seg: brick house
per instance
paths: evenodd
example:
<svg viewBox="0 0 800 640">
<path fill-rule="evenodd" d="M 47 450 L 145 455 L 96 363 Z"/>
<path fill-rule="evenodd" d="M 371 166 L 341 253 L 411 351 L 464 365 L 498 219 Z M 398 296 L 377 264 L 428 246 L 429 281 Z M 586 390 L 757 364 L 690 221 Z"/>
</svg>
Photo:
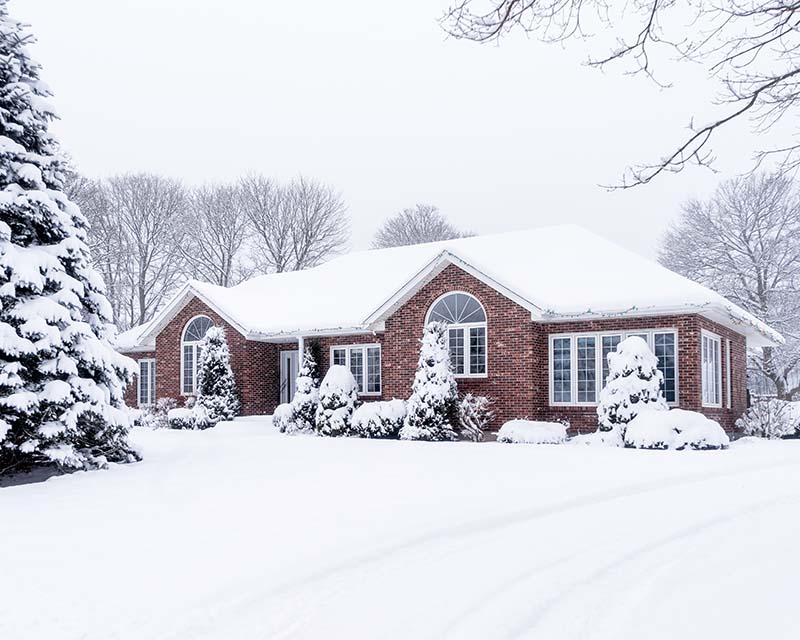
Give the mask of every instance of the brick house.
<svg viewBox="0 0 800 640">
<path fill-rule="evenodd" d="M 712 291 L 581 228 L 567 225 L 413 246 L 347 254 L 310 270 L 256 277 L 229 289 L 191 280 L 150 322 L 120 335 L 116 347 L 139 362 L 139 374 L 126 397 L 131 406 L 145 406 L 164 396 L 184 401 L 194 394 L 198 342 L 211 324 L 225 327 L 244 415 L 267 414 L 292 397 L 299 353 L 311 340 L 317 344 L 322 375 L 332 363 L 348 366 L 357 380 L 363 401 L 408 397 L 417 362 L 419 339 L 427 320 L 447 321 L 452 361 L 460 390 L 492 397 L 496 415 L 493 428 L 512 418 L 568 419 L 574 432 L 596 429 L 596 403 L 606 372 L 606 355 L 624 336 L 641 335 L 658 357 L 665 382 L 664 393 L 670 405 L 703 412 L 730 430 L 746 407 L 746 349 L 781 343 L 781 336 L 742 309 Z"/>
</svg>

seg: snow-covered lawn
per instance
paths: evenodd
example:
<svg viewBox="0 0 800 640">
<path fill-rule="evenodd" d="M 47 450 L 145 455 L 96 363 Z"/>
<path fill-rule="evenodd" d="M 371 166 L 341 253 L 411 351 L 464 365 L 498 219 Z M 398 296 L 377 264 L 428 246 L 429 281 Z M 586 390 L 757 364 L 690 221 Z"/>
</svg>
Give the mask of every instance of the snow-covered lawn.
<svg viewBox="0 0 800 640">
<path fill-rule="evenodd" d="M 721 452 L 634 451 L 570 445 L 532 446 L 283 437 L 258 420 L 246 419 L 203 432 L 137 431 L 133 438 L 145 455 L 145 462 L 0 490 L 0 638 L 26 639 L 246 640 L 266 638 L 576 638 L 682 638 L 796 638 L 798 627 L 796 607 L 800 562 L 800 441 L 742 441 Z"/>
</svg>

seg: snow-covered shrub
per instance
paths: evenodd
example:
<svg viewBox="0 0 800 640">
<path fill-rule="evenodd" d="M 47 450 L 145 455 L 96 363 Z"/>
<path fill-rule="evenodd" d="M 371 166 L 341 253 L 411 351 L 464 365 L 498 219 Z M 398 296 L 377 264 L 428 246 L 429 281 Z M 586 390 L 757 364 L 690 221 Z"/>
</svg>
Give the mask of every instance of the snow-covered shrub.
<svg viewBox="0 0 800 640">
<path fill-rule="evenodd" d="M 465 439 L 477 442 L 483 441 L 484 435 L 484 430 L 487 428 L 493 417 L 493 413 L 491 409 L 492 400 L 484 396 L 476 396 L 470 393 L 466 393 L 458 399 L 457 410 L 460 436 Z"/>
<path fill-rule="evenodd" d="M 197 410 L 198 421 L 204 418 L 212 426 L 221 421 L 234 419 L 238 413 L 239 407 L 234 378 L 230 363 L 230 354 L 223 327 L 210 327 L 199 345 L 200 354 L 197 372 L 197 389 L 198 395 L 193 409 Z"/>
<path fill-rule="evenodd" d="M 205 411 L 204 407 L 197 405 L 192 408 L 178 408 L 169 410 L 167 416 L 167 421 L 169 428 L 175 429 L 192 430 L 201 430 L 213 427 L 216 423 L 209 419 Z"/>
<path fill-rule="evenodd" d="M 275 408 L 272 417 L 272 425 L 282 433 L 294 433 L 294 409 L 291 403 L 282 403 Z"/>
<path fill-rule="evenodd" d="M 356 381 L 349 369 L 341 365 L 331 365 L 320 386 L 319 393 L 319 402 L 315 416 L 315 427 L 318 434 L 325 436 L 343 436 L 349 432 L 352 416 L 358 402 L 358 389 Z"/>
<path fill-rule="evenodd" d="M 609 372 L 605 387 L 601 390 L 597 410 L 600 431 L 610 432 L 621 442 L 624 437 L 626 425 L 640 413 L 651 409 L 664 410 L 668 408 L 662 391 L 663 383 L 662 373 L 657 369 L 658 360 L 643 339 L 637 336 L 631 336 L 620 342 L 615 351 L 608 354 Z"/>
<path fill-rule="evenodd" d="M 292 403 L 293 413 L 291 421 L 291 425 L 287 425 L 287 433 L 300 432 L 309 433 L 314 431 L 317 407 L 319 403 L 319 384 L 316 378 L 317 367 L 312 354 L 312 350 L 309 346 L 304 353 L 303 361 L 296 379 L 296 390 Z"/>
<path fill-rule="evenodd" d="M 170 410 L 178 407 L 178 401 L 174 398 L 165 397 L 157 399 L 153 413 L 156 419 L 156 428 L 168 428 L 168 414 Z"/>
<path fill-rule="evenodd" d="M 566 433 L 567 427 L 561 422 L 547 422 L 516 419 L 504 423 L 498 432 L 497 441 L 503 443 L 542 444 L 560 444 L 566 442 Z"/>
<path fill-rule="evenodd" d="M 349 434 L 360 437 L 371 438 L 398 438 L 406 413 L 406 402 L 397 398 L 390 401 L 383 401 L 367 402 L 358 407 L 353 414 Z"/>
<path fill-rule="evenodd" d="M 757 402 L 747 410 L 745 414 L 736 421 L 737 428 L 742 429 L 746 435 L 774 439 L 793 435 L 800 431 L 800 404 L 776 399 L 771 399 Z"/>
<path fill-rule="evenodd" d="M 0 5 L 0 121 L 0 330 L 0 472 L 51 464 L 67 469 L 104 467 L 109 462 L 129 462 L 139 458 L 127 441 L 133 415 L 126 409 L 123 394 L 135 370 L 135 362 L 113 350 L 112 308 L 105 295 L 103 279 L 93 266 L 87 240 L 88 222 L 64 191 L 69 166 L 48 126 L 55 116 L 46 83 L 40 78 L 41 67 L 30 57 L 30 46 L 34 40 L 25 25 L 9 17 L 6 1 Z"/>
<path fill-rule="evenodd" d="M 625 435 L 625 447 L 648 449 L 674 449 L 679 450 L 688 449 L 703 450 L 727 448 L 730 442 L 728 436 L 718 423 L 697 412 L 679 409 L 673 409 L 666 411 L 646 411 L 641 413 L 628 423 Z"/>
<path fill-rule="evenodd" d="M 452 423 L 456 419 L 457 387 L 451 364 L 447 339 L 447 325 L 440 322 L 431 322 L 425 328 L 421 342 L 420 356 L 412 387 L 412 394 L 407 405 L 407 414 L 399 436 L 403 439 L 441 441 L 454 440 L 458 437 Z"/>
</svg>

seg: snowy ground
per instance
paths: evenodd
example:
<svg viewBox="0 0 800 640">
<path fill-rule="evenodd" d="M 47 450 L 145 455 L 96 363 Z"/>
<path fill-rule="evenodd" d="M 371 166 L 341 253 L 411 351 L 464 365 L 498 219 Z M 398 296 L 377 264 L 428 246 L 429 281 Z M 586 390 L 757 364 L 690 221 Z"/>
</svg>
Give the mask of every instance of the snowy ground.
<svg viewBox="0 0 800 640">
<path fill-rule="evenodd" d="M 204 432 L 138 431 L 134 438 L 146 457 L 143 463 L 0 490 L 0 638 L 27 639 L 247 640 L 265 638 L 593 638 L 727 638 L 795 638 L 800 522 L 800 442 L 738 442 L 725 452 L 648 452 L 573 446 L 441 444 L 280 436 L 256 420 L 246 420 Z"/>
</svg>

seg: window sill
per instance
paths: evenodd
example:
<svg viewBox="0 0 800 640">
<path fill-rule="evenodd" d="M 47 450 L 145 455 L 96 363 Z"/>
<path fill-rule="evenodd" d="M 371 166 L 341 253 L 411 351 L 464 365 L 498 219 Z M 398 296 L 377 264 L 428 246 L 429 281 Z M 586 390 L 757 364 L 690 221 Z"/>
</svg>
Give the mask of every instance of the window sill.
<svg viewBox="0 0 800 640">
<path fill-rule="evenodd" d="M 488 378 L 488 374 L 484 373 L 485 374 L 454 374 L 455 379 L 483 379 Z"/>
</svg>

